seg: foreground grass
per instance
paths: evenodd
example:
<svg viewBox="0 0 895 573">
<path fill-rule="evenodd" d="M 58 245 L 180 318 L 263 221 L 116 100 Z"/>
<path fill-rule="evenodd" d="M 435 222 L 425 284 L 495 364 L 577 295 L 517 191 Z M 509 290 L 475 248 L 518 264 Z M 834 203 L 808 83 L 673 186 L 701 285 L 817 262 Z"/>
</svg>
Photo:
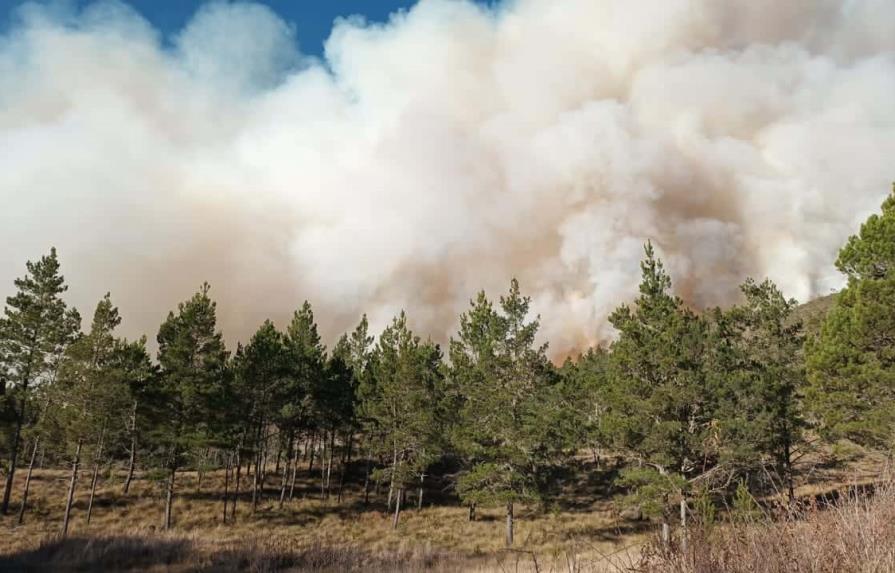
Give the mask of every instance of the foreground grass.
<svg viewBox="0 0 895 573">
<path fill-rule="evenodd" d="M 223 474 L 206 474 L 199 491 L 196 474 L 184 472 L 178 479 L 173 532 L 160 532 L 163 508 L 162 485 L 147 479 L 135 480 L 127 497 L 122 494 L 122 474 L 112 473 L 100 482 L 89 526 L 85 521 L 89 476 L 82 475 L 67 541 L 59 540 L 68 474 L 61 470 L 37 470 L 34 474 L 24 523 L 18 526 L 16 513 L 0 518 L 0 554 L 9 557 L 6 567 L 35 567 L 82 563 L 88 569 L 228 570 L 232 564 L 243 564 L 234 570 L 322 569 L 343 570 L 499 570 L 504 567 L 540 570 L 543 564 L 573 564 L 576 569 L 595 568 L 598 562 L 631 554 L 627 548 L 644 540 L 643 525 L 619 522 L 607 502 L 580 503 L 563 511 L 543 511 L 536 508 L 522 508 L 517 512 L 516 547 L 510 552 L 503 547 L 503 511 L 479 509 L 477 521 L 469 522 L 466 508 L 449 499 L 436 506 L 404 510 L 398 529 L 393 529 L 381 495 L 365 508 L 358 483 L 347 486 L 341 503 L 320 500 L 319 480 L 306 475 L 297 483 L 295 499 L 278 506 L 278 482 L 271 483 L 257 511 L 252 513 L 248 495 L 242 491 L 235 523 L 222 523 Z M 16 483 L 16 500 L 20 495 L 22 483 Z"/>
<path fill-rule="evenodd" d="M 720 527 L 702 527 L 691 531 L 685 545 L 680 537 L 668 547 L 654 543 L 645 549 L 642 570 L 666 573 L 836 573 L 843 572 L 886 573 L 895 571 L 895 484 L 890 482 L 875 488 L 857 488 L 825 503 L 810 503 L 777 516 L 768 514 Z"/>
</svg>

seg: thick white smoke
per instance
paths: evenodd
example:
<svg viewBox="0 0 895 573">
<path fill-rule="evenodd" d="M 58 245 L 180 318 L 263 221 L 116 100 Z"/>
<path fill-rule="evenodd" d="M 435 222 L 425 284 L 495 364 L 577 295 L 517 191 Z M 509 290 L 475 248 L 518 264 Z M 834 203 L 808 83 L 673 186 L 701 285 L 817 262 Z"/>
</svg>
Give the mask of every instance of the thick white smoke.
<svg viewBox="0 0 895 573">
<path fill-rule="evenodd" d="M 154 333 L 165 312 L 209 279 L 229 338 L 246 337 L 266 316 L 281 320 L 308 297 L 330 337 L 350 327 L 367 311 L 377 328 L 403 306 L 418 330 L 444 341 L 473 293 L 483 287 L 496 297 L 515 275 L 532 296 L 555 354 L 560 354 L 607 335 L 607 311 L 636 294 L 642 243 L 651 238 L 667 261 L 681 294 L 697 305 L 730 303 L 742 278 L 769 276 L 798 299 L 826 293 L 840 281 L 832 266 L 837 248 L 887 193 L 895 172 L 895 3 L 890 0 L 661 0 L 519 0 L 488 9 L 463 1 L 426 0 L 382 26 L 351 19 L 336 22 L 321 62 L 299 54 L 293 28 L 260 4 L 208 3 L 176 37 L 166 39 L 124 4 L 102 2 L 77 13 L 26 5 L 0 44 L 0 289 L 10 291 L 26 260 L 58 246 L 75 303 L 85 311 L 108 289 L 124 311 L 128 334 Z"/>
</svg>

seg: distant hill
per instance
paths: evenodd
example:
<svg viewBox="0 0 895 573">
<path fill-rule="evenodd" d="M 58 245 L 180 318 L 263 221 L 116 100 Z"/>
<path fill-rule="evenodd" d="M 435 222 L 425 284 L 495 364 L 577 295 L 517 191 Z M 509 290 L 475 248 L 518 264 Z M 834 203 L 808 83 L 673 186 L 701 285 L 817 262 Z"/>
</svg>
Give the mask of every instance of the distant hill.
<svg viewBox="0 0 895 573">
<path fill-rule="evenodd" d="M 836 299 L 838 293 L 834 293 L 829 295 L 823 296 L 810 301 L 797 307 L 794 313 L 794 319 L 801 320 L 805 327 L 805 332 L 809 335 L 813 335 L 819 332 L 822 323 L 828 312 L 832 307 Z"/>
</svg>

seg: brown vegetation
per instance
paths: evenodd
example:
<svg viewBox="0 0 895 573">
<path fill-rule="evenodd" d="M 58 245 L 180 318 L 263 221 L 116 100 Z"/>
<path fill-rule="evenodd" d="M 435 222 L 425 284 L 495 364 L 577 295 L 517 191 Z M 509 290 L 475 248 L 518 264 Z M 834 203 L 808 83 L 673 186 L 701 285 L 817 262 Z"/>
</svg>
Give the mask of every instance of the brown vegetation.
<svg viewBox="0 0 895 573">
<path fill-rule="evenodd" d="M 645 551 L 643 570 L 660 573 L 829 573 L 850 572 L 879 573 L 895 571 L 895 487 L 891 483 L 875 488 L 857 488 L 846 491 L 845 495 L 822 497 L 780 516 L 765 513 L 760 517 L 714 527 L 704 526 L 692 531 L 685 545 L 680 538 L 667 547 L 655 542 Z"/>
<path fill-rule="evenodd" d="M 628 554 L 627 548 L 646 538 L 643 532 L 650 525 L 620 522 L 609 502 L 586 503 L 554 511 L 532 507 L 521 510 L 517 533 L 519 543 L 514 551 L 503 550 L 501 509 L 479 509 L 477 521 L 469 522 L 467 509 L 446 499 L 444 504 L 406 512 L 397 530 L 393 530 L 382 499 L 374 499 L 368 508 L 363 506 L 361 483 L 351 483 L 341 503 L 319 501 L 319 476 L 301 475 L 296 485 L 296 499 L 278 508 L 278 485 L 272 482 L 255 515 L 248 492 L 239 500 L 236 523 L 221 523 L 223 472 L 204 475 L 200 492 L 196 473 L 185 472 L 179 482 L 173 532 L 163 532 L 164 481 L 138 475 L 126 496 L 122 492 L 125 471 L 105 472 L 98 487 L 90 524 L 86 523 L 90 475 L 82 473 L 67 540 L 59 537 L 64 511 L 67 472 L 60 470 L 36 470 L 32 479 L 29 510 L 22 525 L 16 525 L 13 513 L 0 520 L 0 570 L 41 570 L 76 563 L 81 570 L 260 570 L 499 570 L 503 567 L 530 569 L 573 562 L 580 571 L 584 563 L 593 565 L 611 555 Z M 20 491 L 25 476 L 16 476 L 16 492 Z M 588 484 L 576 483 L 575 488 L 586 488 Z"/>
</svg>

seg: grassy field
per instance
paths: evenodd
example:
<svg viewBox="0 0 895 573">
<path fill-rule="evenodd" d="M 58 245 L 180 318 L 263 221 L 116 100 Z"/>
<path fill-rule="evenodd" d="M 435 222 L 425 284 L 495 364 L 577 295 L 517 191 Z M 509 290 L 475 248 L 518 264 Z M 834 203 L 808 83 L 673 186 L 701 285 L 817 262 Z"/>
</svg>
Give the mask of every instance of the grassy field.
<svg viewBox="0 0 895 573">
<path fill-rule="evenodd" d="M 131 554 L 141 569 L 151 566 L 165 570 L 226 569 L 229 563 L 259 563 L 257 571 L 289 567 L 347 569 L 353 565 L 338 560 L 350 556 L 361 570 L 374 561 L 380 569 L 499 570 L 506 566 L 540 569 L 545 564 L 595 568 L 599 561 L 630 560 L 652 527 L 647 523 L 620 521 L 609 500 L 594 498 L 592 490 L 601 480 L 570 483 L 566 507 L 551 509 L 524 507 L 517 510 L 516 545 L 511 552 L 503 548 L 503 510 L 481 508 L 475 522 L 469 522 L 467 508 L 442 495 L 438 505 L 416 510 L 414 493 L 397 529 L 392 529 L 391 516 L 385 513 L 383 493 L 365 508 L 358 482 L 346 487 L 341 503 L 320 500 L 319 478 L 305 475 L 297 482 L 295 499 L 278 507 L 278 482 L 269 482 L 265 498 L 253 514 L 247 492 L 242 492 L 235 523 L 222 523 L 223 473 L 205 474 L 200 492 L 196 473 L 186 471 L 178 476 L 173 532 L 162 533 L 163 485 L 148 479 L 137 479 L 126 496 L 122 494 L 123 474 L 108 471 L 100 483 L 90 525 L 85 520 L 89 488 L 88 472 L 81 476 L 67 542 L 58 541 L 69 472 L 62 470 L 36 470 L 33 477 L 28 511 L 21 526 L 14 512 L 0 520 L 0 554 L 6 556 L 10 567 L 31 564 L 116 560 L 118 568 L 127 566 L 124 555 Z M 25 472 L 16 476 L 15 500 L 20 496 Z"/>
</svg>

